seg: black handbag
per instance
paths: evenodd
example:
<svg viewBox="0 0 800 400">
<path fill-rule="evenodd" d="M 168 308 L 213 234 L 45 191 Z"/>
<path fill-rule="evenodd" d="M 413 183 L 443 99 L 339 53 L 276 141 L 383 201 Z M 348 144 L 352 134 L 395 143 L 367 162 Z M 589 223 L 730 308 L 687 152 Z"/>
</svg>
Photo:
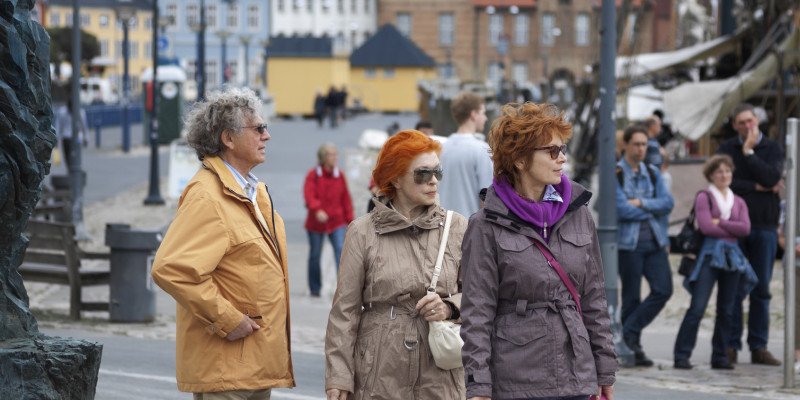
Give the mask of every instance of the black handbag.
<svg viewBox="0 0 800 400">
<path fill-rule="evenodd" d="M 690 254 L 698 255 L 703 245 L 704 236 L 700 230 L 700 229 L 695 226 L 695 207 L 693 203 L 692 208 L 679 234 L 671 240 L 671 253 Z M 711 207 L 711 194 L 706 192 L 709 203 L 709 210 Z"/>
<path fill-rule="evenodd" d="M 688 277 L 691 275 L 694 270 L 697 261 L 696 257 L 684 255 L 681 259 L 678 270 L 678 273 L 683 276 Z"/>
</svg>

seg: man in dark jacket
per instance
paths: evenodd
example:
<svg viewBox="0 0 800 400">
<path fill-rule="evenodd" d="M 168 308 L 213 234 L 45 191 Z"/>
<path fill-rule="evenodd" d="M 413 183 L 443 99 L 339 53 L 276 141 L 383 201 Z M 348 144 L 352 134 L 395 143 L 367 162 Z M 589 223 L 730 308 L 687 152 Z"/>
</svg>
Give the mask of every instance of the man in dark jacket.
<svg viewBox="0 0 800 400">
<path fill-rule="evenodd" d="M 769 288 L 777 246 L 777 231 L 780 212 L 780 200 L 777 193 L 784 183 L 781 178 L 784 158 L 783 152 L 778 143 L 768 138 L 759 131 L 757 118 L 752 105 L 744 103 L 736 107 L 732 114 L 732 125 L 739 135 L 722 143 L 716 153 L 731 155 L 735 166 L 733 180 L 730 186 L 734 193 L 744 199 L 748 207 L 751 224 L 751 230 L 749 236 L 739 239 L 739 245 L 753 268 L 758 278 L 757 286 L 749 293 L 750 304 L 747 341 L 751 352 L 751 362 L 755 364 L 776 365 L 782 364 L 767 349 L 769 322 L 769 305 L 771 297 Z M 738 296 L 734 306 L 731 339 L 731 346 L 728 350 L 729 363 L 737 363 L 737 352 L 742 349 L 741 338 L 743 329 L 742 306 L 743 296 Z"/>
</svg>

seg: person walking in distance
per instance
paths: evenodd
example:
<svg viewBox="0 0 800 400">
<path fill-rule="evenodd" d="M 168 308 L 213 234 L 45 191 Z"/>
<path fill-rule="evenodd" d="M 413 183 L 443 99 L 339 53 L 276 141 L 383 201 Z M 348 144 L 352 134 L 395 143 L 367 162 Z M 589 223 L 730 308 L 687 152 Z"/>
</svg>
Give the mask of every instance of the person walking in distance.
<svg viewBox="0 0 800 400">
<path fill-rule="evenodd" d="M 493 166 L 488 143 L 476 137 L 476 133 L 482 132 L 487 119 L 484 99 L 476 94 L 469 92 L 462 92 L 451 100 L 451 113 L 458 126 L 458 131 L 449 136 L 446 142 L 442 146 L 441 162 L 443 169 L 448 173 L 448 179 L 441 182 L 439 188 L 441 205 L 447 209 L 451 209 L 467 218 L 480 208 L 479 200 L 476 195 L 481 189 L 489 186 L 492 182 Z"/>
<path fill-rule="evenodd" d="M 622 298 L 621 317 L 624 343 L 634 352 L 636 366 L 653 366 L 653 361 L 646 356 L 640 341 L 642 330 L 654 320 L 671 296 L 673 291 L 670 265 L 666 248 L 670 244 L 663 222 L 663 215 L 671 212 L 675 201 L 665 186 L 658 168 L 644 162 L 648 144 L 648 136 L 645 127 L 635 125 L 627 128 L 623 134 L 624 155 L 617 164 L 616 200 L 618 219 L 619 273 L 622 285 Z M 648 282 L 651 291 L 645 299 L 641 301 L 641 283 L 643 276 Z"/>
<path fill-rule="evenodd" d="M 271 138 L 266 125 L 258 114 L 262 103 L 250 89 L 230 89 L 209 94 L 206 101 L 198 103 L 187 117 L 186 130 L 187 141 L 202 162 L 202 166 L 185 188 L 179 200 L 177 213 L 158 250 L 152 268 L 154 282 L 176 299 L 176 377 L 179 390 L 194 393 L 194 400 L 270 400 L 271 388 L 295 386 L 290 349 L 289 298 L 289 280 L 286 239 L 283 220 L 275 211 L 267 187 L 250 171 L 266 159 L 266 142 Z"/>
<path fill-rule="evenodd" d="M 782 174 L 784 155 L 780 145 L 763 134 L 758 128 L 758 121 L 752 105 L 745 103 L 735 107 L 731 118 L 734 129 L 739 135 L 722 143 L 717 150 L 717 154 L 727 154 L 732 158 L 735 168 L 730 189 L 744 200 L 747 205 L 751 227 L 750 234 L 739 239 L 739 245 L 756 274 L 758 282 L 749 295 L 748 337 L 747 341 L 751 354 L 751 363 L 777 366 L 782 364 L 766 349 L 769 336 L 770 304 L 771 294 L 769 288 L 777 250 L 780 209 L 780 199 L 777 191 L 783 187 Z M 745 296 L 739 294 L 734 304 L 730 345 L 727 351 L 729 362 L 734 363 L 738 362 L 738 351 L 742 350 L 741 338 L 743 331 L 743 312 L 742 303 Z"/>
</svg>

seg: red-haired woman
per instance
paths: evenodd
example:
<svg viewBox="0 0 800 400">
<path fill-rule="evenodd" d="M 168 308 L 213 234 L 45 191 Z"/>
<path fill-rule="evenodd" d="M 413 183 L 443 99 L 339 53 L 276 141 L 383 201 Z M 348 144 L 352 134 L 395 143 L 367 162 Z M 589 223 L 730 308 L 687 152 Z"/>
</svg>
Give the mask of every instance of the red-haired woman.
<svg viewBox="0 0 800 400">
<path fill-rule="evenodd" d="M 440 144 L 418 131 L 406 130 L 393 135 L 383 146 L 372 176 L 380 191 L 380 196 L 374 199 L 375 207 L 370 213 L 355 220 L 347 229 L 338 278 L 338 284 L 329 318 L 326 335 L 326 390 L 328 399 L 464 399 L 463 368 L 444 370 L 435 365 L 428 343 L 428 321 L 459 319 L 461 284 L 460 276 L 461 242 L 467 223 L 463 216 L 454 213 L 448 236 L 441 273 L 434 293 L 427 293 L 426 288 L 431 284 L 434 267 L 443 234 L 446 211 L 438 205 L 437 190 L 442 174 L 438 156 L 441 150 Z"/>
<path fill-rule="evenodd" d="M 604 277 L 595 226 L 587 204 L 592 194 L 583 187 L 569 180 L 562 170 L 566 161 L 566 142 L 572 135 L 572 127 L 553 106 L 526 103 L 504 105 L 501 117 L 493 123 L 489 138 L 494 167 L 494 180 L 487 193 L 484 207 L 471 217 L 462 244 L 463 289 L 461 337 L 465 340 L 462 356 L 466 379 L 467 399 L 585 399 L 600 392 L 612 400 L 617 364 L 604 290 Z"/>
</svg>

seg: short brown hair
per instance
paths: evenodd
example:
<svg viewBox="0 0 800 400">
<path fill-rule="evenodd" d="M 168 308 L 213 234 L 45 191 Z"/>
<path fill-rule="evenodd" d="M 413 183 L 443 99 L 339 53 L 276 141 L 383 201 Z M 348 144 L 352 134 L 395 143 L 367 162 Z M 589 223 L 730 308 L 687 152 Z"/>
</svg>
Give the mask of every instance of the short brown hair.
<svg viewBox="0 0 800 400">
<path fill-rule="evenodd" d="M 625 129 L 622 139 L 625 144 L 629 143 L 634 134 L 638 133 L 642 133 L 646 136 L 648 136 L 647 128 L 641 125 L 632 125 Z"/>
<path fill-rule="evenodd" d="M 485 104 L 485 100 L 480 96 L 471 92 L 461 92 L 451 100 L 451 113 L 457 125 L 461 125 L 470 118 L 472 111 L 478 111 L 481 106 Z"/>
<path fill-rule="evenodd" d="M 523 104 L 509 103 L 501 108 L 501 117 L 495 120 L 490 131 L 488 142 L 490 146 L 494 165 L 494 177 L 498 178 L 502 176 L 506 177 L 511 185 L 515 186 L 519 179 L 519 172 L 513 163 L 522 159 L 526 164 L 530 161 L 536 147 L 541 147 L 552 141 L 554 137 L 559 137 L 565 144 L 572 135 L 572 126 L 566 119 L 563 112 L 559 112 L 555 105 L 549 104 L 535 104 L 529 101 Z"/>
<path fill-rule="evenodd" d="M 711 175 L 723 164 L 727 165 L 734 172 L 735 168 L 732 158 L 726 154 L 716 154 L 706 161 L 703 166 L 702 171 L 704 175 L 708 182 L 711 182 Z"/>
<path fill-rule="evenodd" d="M 733 122 L 739 114 L 746 111 L 750 111 L 755 117 L 755 107 L 752 105 L 748 103 L 741 103 L 734 108 L 731 115 L 731 122 Z"/>
<path fill-rule="evenodd" d="M 413 159 L 419 155 L 424 153 L 435 152 L 438 156 L 441 152 L 441 143 L 416 130 L 403 130 L 394 135 L 384 144 L 376 162 L 376 166 L 372 173 L 372 178 L 375 184 L 380 188 L 380 192 L 392 200 L 396 195 L 396 189 L 390 182 L 406 173 Z"/>
</svg>

